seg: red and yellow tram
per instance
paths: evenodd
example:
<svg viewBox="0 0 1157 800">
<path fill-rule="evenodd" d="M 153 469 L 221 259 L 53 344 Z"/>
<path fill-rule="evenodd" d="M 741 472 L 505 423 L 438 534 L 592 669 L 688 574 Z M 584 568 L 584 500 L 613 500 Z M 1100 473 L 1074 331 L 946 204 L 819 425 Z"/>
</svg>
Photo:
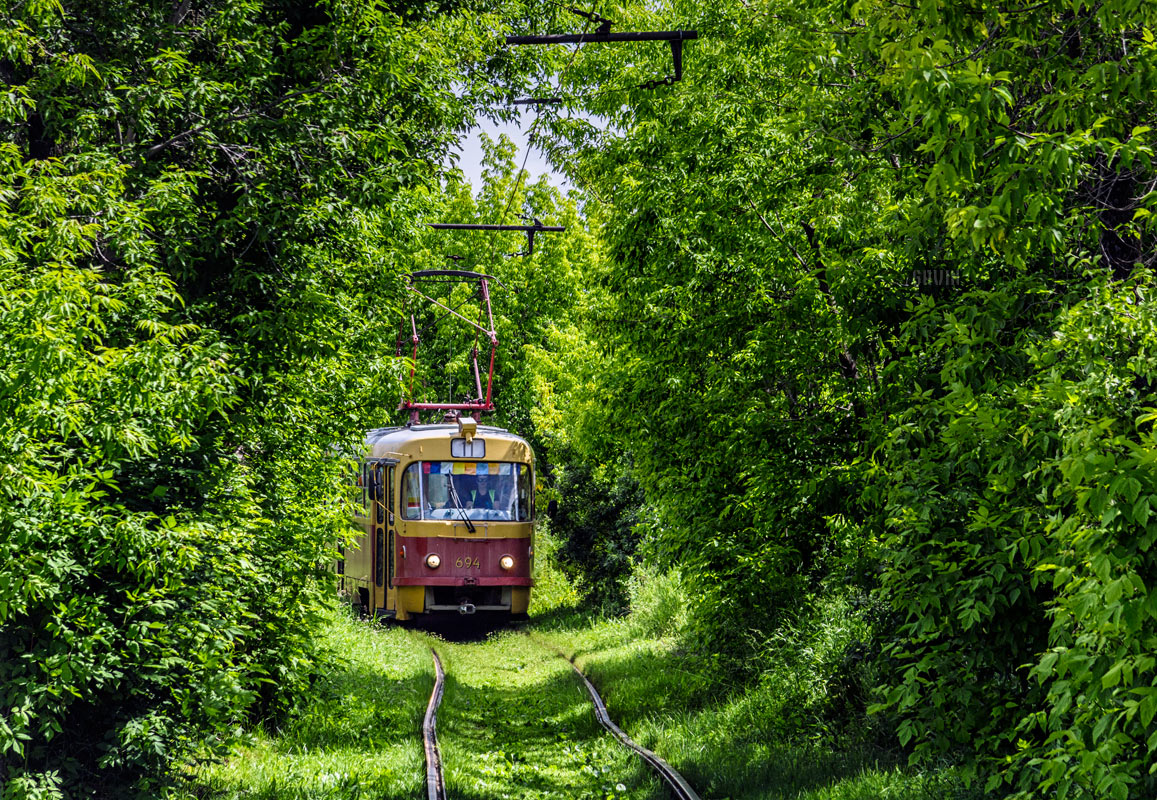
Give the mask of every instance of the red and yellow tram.
<svg viewBox="0 0 1157 800">
<path fill-rule="evenodd" d="M 405 620 L 440 614 L 492 613 L 520 617 L 528 613 L 532 576 L 534 501 L 534 455 L 527 441 L 503 429 L 479 425 L 472 416 L 460 416 L 455 422 L 375 429 L 369 432 L 358 478 L 362 498 L 354 520 L 358 530 L 356 545 L 341 552 L 336 566 L 341 589 L 368 614 Z"/>
</svg>

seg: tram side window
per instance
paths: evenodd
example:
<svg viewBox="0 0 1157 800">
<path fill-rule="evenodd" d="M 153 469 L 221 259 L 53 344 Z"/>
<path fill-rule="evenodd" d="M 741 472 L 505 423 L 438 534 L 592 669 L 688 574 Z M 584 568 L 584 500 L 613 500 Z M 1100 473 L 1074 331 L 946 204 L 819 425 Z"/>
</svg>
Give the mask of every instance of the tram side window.
<svg viewBox="0 0 1157 800">
<path fill-rule="evenodd" d="M 368 475 L 367 466 L 363 461 L 358 467 L 356 475 L 357 495 L 355 512 L 358 517 L 368 517 L 367 487 L 368 483 L 367 479 Z"/>
<path fill-rule="evenodd" d="M 531 471 L 530 467 L 526 465 L 518 465 L 517 489 L 518 495 L 518 520 L 527 521 L 532 519 L 533 511 L 533 489 Z"/>
<path fill-rule="evenodd" d="M 395 488 L 396 476 L 395 466 L 389 466 L 385 471 L 388 488 L 388 492 L 387 511 L 389 524 L 393 525 L 395 521 L 396 505 L 396 492 Z"/>
<path fill-rule="evenodd" d="M 421 480 L 420 463 L 415 462 L 406 468 L 402 480 L 402 498 L 405 502 L 401 512 L 404 519 L 419 519 L 421 515 L 420 499 L 421 495 Z"/>
<path fill-rule="evenodd" d="M 365 510 L 365 516 L 369 516 L 371 509 L 371 505 L 375 497 L 375 489 L 374 482 L 373 465 L 368 462 L 363 464 L 363 484 L 364 488 L 363 497 L 363 507 Z"/>
<path fill-rule="evenodd" d="M 385 472 L 381 463 L 375 465 L 372 473 L 373 477 L 373 487 L 371 495 L 376 504 L 376 522 L 379 524 L 385 524 L 385 516 L 384 505 L 386 501 L 385 484 L 384 476 Z"/>
</svg>

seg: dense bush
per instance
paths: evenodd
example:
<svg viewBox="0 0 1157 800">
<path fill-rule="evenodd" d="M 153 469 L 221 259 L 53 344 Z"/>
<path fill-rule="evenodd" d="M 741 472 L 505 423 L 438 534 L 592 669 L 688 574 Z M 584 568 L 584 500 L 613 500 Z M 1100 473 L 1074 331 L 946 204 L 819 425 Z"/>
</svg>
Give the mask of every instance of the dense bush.
<svg viewBox="0 0 1157 800">
<path fill-rule="evenodd" d="M 627 581 L 635 564 L 635 556 L 642 534 L 636 527 L 646 527 L 646 509 L 642 493 L 625 456 L 620 462 L 597 469 L 571 454 L 552 452 L 551 456 L 561 462 L 554 475 L 553 487 L 560 500 L 551 526 L 563 543 L 556 553 L 561 566 L 583 588 L 587 601 L 595 603 L 608 613 L 619 613 L 628 606 Z"/>
<path fill-rule="evenodd" d="M 491 75 L 476 75 L 496 39 L 486 29 L 498 18 L 446 6 L 431 20 L 425 7 L 389 9 L 355 3 L 227 0 L 210 3 L 21 3 L 4 10 L 0 36 L 0 288 L 0 471 L 0 781 L 5 799 L 58 793 L 99 796 L 153 795 L 179 759 L 226 741 L 239 721 L 273 716 L 308 684 L 315 665 L 313 608 L 329 590 L 323 569 L 343 528 L 340 450 L 396 406 L 399 386 L 392 356 L 403 249 L 425 211 L 446 149 Z"/>
<path fill-rule="evenodd" d="M 1084 275 L 1071 293 L 1045 292 L 1053 281 L 1027 280 L 1016 291 L 976 293 L 974 307 L 949 315 L 927 306 L 911 330 L 919 341 L 951 338 L 958 346 L 925 349 L 950 353 L 939 366 L 948 390 L 922 398 L 900 417 L 887 451 L 890 567 L 884 579 L 890 596 L 908 619 L 893 650 L 904 676 L 887 698 L 909 717 L 900 734 L 920 751 L 941 751 L 980 731 L 997 757 L 1010 759 L 1007 781 L 1027 792 L 1038 786 L 1083 796 L 1149 796 L 1156 785 L 1148 769 L 1157 741 L 1152 723 L 1157 710 L 1157 692 L 1151 648 L 1157 616 L 1150 587 L 1157 566 L 1150 551 L 1157 532 L 1150 522 L 1149 501 L 1157 482 L 1151 408 L 1155 348 L 1152 276 L 1140 270 L 1124 285 L 1097 273 Z"/>
<path fill-rule="evenodd" d="M 1134 0 L 1038 3 L 1015 9 L 993 3 L 801 2 L 633 5 L 617 9 L 621 26 L 697 28 L 700 39 L 685 46 L 684 81 L 658 90 L 640 85 L 669 67 L 667 51 L 638 47 L 627 65 L 613 48 L 587 50 L 560 86 L 613 123 L 599 132 L 560 117 L 551 142 L 592 196 L 608 249 L 584 332 L 602 367 L 560 403 L 588 435 L 576 439 L 590 464 L 615 447 L 634 454 L 639 483 L 658 514 L 658 551 L 687 578 L 702 639 L 742 670 L 762 641 L 770 651 L 836 607 L 863 609 L 863 625 L 804 673 L 830 674 L 828 715 L 862 714 L 869 699 L 853 687 L 875 676 L 884 688 L 874 707 L 916 759 L 963 758 L 992 791 L 1145 798 L 1154 790 L 1148 766 L 1157 754 L 1150 543 L 1152 347 L 1153 90 L 1157 87 L 1157 8 Z"/>
</svg>

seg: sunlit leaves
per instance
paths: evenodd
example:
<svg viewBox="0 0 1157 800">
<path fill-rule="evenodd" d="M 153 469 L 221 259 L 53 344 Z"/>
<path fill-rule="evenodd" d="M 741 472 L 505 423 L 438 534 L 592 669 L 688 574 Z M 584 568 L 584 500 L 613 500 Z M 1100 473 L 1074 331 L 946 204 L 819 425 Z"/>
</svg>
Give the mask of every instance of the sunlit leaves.
<svg viewBox="0 0 1157 800">
<path fill-rule="evenodd" d="M 1152 544 L 1153 451 L 1145 407 L 1154 375 L 1151 293 L 1153 180 L 1151 119 L 1155 72 L 1153 7 L 1136 2 L 1034 4 L 1016 10 L 991 5 L 806 2 L 646 8 L 637 17 L 700 30 L 702 39 L 687 48 L 684 83 L 653 93 L 625 91 L 631 62 L 594 51 L 567 72 L 569 83 L 599 87 L 588 106 L 616 123 L 598 138 L 563 120 L 551 127 L 562 159 L 598 200 L 612 259 L 601 275 L 610 298 L 591 333 L 612 357 L 594 392 L 619 413 L 603 435 L 636 455 L 637 472 L 664 519 L 659 542 L 704 594 L 713 632 L 768 628 L 800 603 L 802 575 L 813 589 L 857 564 L 863 541 L 836 551 L 818 520 L 837 510 L 883 536 L 880 594 L 897 611 L 883 704 L 917 759 L 944 752 L 969 753 L 997 786 L 1120 797 L 1151 793 L 1140 768 L 1152 752 L 1140 699 L 1153 687 L 1152 665 L 1141 658 L 1154 637 L 1147 592 Z"/>
<path fill-rule="evenodd" d="M 9 10 L 0 40 L 6 89 L 0 95 L 0 450 L 0 551 L 0 783 L 31 792 L 58 773 L 66 788 L 112 794 L 148 792 L 208 734 L 210 750 L 225 744 L 244 715 L 277 715 L 308 685 L 314 661 L 313 608 L 333 592 L 325 569 L 348 526 L 339 502 L 343 451 L 370 426 L 384 423 L 398 399 L 399 371 L 392 358 L 404 260 L 399 254 L 429 210 L 442 156 L 479 96 L 493 91 L 485 68 L 497 45 L 498 16 L 441 8 L 438 14 L 338 2 L 301 5 L 232 0 L 207 6 L 129 4 L 77 9 L 52 2 L 22 3 Z"/>
</svg>

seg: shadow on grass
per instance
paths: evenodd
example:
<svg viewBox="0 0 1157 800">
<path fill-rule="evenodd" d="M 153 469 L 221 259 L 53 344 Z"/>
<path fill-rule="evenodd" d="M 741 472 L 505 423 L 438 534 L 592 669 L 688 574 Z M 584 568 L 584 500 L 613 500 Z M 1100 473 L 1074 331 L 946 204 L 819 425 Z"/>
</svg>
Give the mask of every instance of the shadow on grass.
<svg viewBox="0 0 1157 800">
<path fill-rule="evenodd" d="M 516 627 L 522 623 L 512 620 L 506 615 L 480 613 L 472 615 L 461 615 L 438 617 L 412 624 L 412 628 L 449 642 L 458 643 L 480 642 L 484 641 L 496 633 Z"/>
<path fill-rule="evenodd" d="M 361 665 L 349 665 L 328 676 L 318 698 L 300 711 L 273 739 L 275 749 L 284 752 L 298 752 L 302 750 L 341 750 L 394 744 L 418 736 L 418 723 L 414 717 L 415 709 L 424 708 L 433 686 L 433 680 L 427 673 L 404 679 L 384 679 L 381 672 Z"/>
<path fill-rule="evenodd" d="M 577 603 L 572 605 L 557 606 L 541 614 L 532 615 L 526 625 L 531 629 L 546 632 L 562 631 L 590 625 L 592 621 L 598 618 L 595 612 Z"/>
</svg>

